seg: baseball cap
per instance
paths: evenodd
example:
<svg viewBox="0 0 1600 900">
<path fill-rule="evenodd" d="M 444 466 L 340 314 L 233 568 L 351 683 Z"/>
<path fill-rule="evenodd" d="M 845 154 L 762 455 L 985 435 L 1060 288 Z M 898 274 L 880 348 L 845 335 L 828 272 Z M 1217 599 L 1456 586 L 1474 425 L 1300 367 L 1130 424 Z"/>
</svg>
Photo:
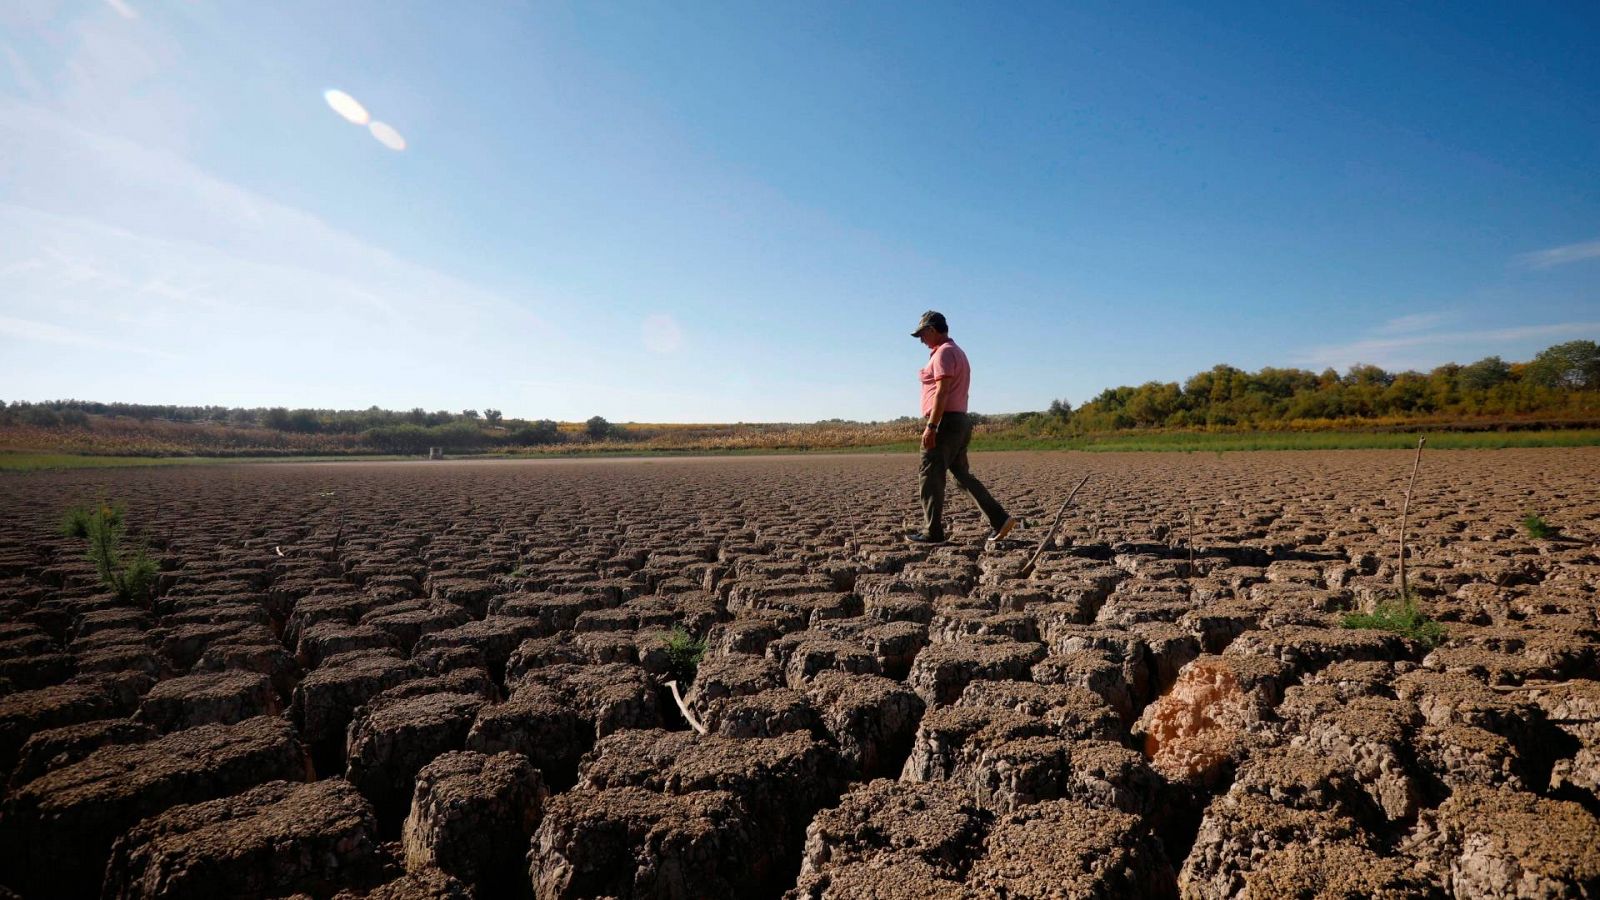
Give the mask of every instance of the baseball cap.
<svg viewBox="0 0 1600 900">
<path fill-rule="evenodd" d="M 910 335 L 914 337 L 919 336 L 922 331 L 930 325 L 942 334 L 948 333 L 948 326 L 945 318 L 941 312 L 929 310 L 922 314 L 915 330 Z"/>
</svg>

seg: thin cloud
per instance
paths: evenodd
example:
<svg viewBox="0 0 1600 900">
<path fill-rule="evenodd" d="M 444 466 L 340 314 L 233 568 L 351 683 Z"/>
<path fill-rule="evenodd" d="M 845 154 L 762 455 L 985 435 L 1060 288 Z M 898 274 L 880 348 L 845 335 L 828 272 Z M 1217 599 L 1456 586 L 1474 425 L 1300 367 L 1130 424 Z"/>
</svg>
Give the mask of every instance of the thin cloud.
<svg viewBox="0 0 1600 900">
<path fill-rule="evenodd" d="M 99 337 L 52 323 L 0 315 L 0 335 L 24 341 L 128 352 L 171 359 L 171 354 L 132 344 Z"/>
<path fill-rule="evenodd" d="M 1376 328 L 1375 332 L 1379 334 L 1390 335 L 1408 334 L 1428 330 L 1446 322 L 1452 317 L 1450 313 L 1421 313 L 1402 316 L 1391 319 Z"/>
<path fill-rule="evenodd" d="M 1311 348 L 1301 354 L 1296 362 L 1316 368 L 1327 367 L 1341 368 L 1358 363 L 1370 363 L 1389 368 L 1411 368 L 1426 365 L 1420 360 L 1438 354 L 1426 352 L 1430 348 L 1452 347 L 1457 348 L 1483 347 L 1537 339 L 1556 339 L 1600 334 L 1600 321 L 1571 322 L 1466 331 L 1433 332 L 1391 337 L 1375 337 L 1342 344 L 1325 345 Z"/>
<path fill-rule="evenodd" d="M 116 11 L 118 15 L 127 20 L 135 20 L 139 18 L 137 11 L 132 8 L 125 0 L 105 0 L 106 4 Z"/>
<path fill-rule="evenodd" d="M 1524 267 L 1541 270 L 1600 258 L 1600 240 L 1570 244 L 1523 254 L 1517 257 L 1518 264 Z"/>
</svg>

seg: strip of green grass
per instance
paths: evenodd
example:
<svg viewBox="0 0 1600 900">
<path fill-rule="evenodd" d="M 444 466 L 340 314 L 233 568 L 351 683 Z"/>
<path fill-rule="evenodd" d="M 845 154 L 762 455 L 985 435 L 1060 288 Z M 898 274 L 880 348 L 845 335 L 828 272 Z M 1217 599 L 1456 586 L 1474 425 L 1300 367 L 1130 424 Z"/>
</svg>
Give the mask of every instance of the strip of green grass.
<svg viewBox="0 0 1600 900">
<path fill-rule="evenodd" d="M 420 457 L 398 455 L 274 457 L 210 457 L 204 456 L 156 457 L 95 456 L 71 454 L 0 452 L 0 473 L 91 468 L 95 469 L 156 466 L 333 462 L 365 462 L 416 459 Z"/>
<path fill-rule="evenodd" d="M 973 450 L 1019 450 L 1136 451 L 1217 451 L 1372 449 L 1414 449 L 1418 438 L 1426 436 L 1429 449 L 1481 449 L 1600 446 L 1600 430 L 1583 430 L 1507 432 L 1442 432 L 1392 433 L 1335 432 L 1270 432 L 1227 434 L 1170 432 L 1166 433 L 1100 435 L 1081 438 L 1010 438 L 1003 436 L 974 438 Z"/>
<path fill-rule="evenodd" d="M 1207 433 L 1164 432 L 1099 435 L 1076 438 L 977 436 L 972 443 L 973 451 L 1203 452 L 1363 449 L 1414 449 L 1418 436 L 1427 436 L 1429 449 L 1486 449 L 1600 446 L 1600 429 L 1506 432 L 1424 432 L 1412 433 L 1316 432 Z M 44 470 L 179 465 L 333 462 L 369 462 L 422 459 L 418 456 L 380 455 L 241 457 L 119 457 L 40 453 L 0 452 L 0 472 L 26 472 Z M 752 456 L 800 454 L 911 453 L 919 448 L 915 440 L 887 444 L 852 447 L 757 449 L 642 449 L 568 450 L 557 453 L 519 454 L 495 453 L 452 456 L 451 459 L 539 459 L 705 456 Z"/>
</svg>

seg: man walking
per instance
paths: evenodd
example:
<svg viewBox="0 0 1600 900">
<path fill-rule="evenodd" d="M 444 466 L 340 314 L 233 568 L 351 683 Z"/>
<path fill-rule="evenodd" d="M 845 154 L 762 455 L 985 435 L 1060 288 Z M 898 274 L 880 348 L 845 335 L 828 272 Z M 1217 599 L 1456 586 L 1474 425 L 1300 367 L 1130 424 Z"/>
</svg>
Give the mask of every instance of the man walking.
<svg viewBox="0 0 1600 900">
<path fill-rule="evenodd" d="M 949 338 L 947 321 L 940 312 L 929 310 L 923 314 L 913 335 L 930 349 L 929 363 L 919 371 L 921 386 L 921 411 L 925 424 L 922 436 L 919 487 L 925 522 L 924 532 L 906 535 L 908 541 L 920 544 L 936 544 L 945 542 L 943 515 L 947 471 L 953 476 L 959 486 L 972 496 L 991 524 L 990 542 L 1005 538 L 1018 524 L 969 471 L 967 452 L 973 426 L 967 414 L 971 370 L 965 353 Z"/>
</svg>

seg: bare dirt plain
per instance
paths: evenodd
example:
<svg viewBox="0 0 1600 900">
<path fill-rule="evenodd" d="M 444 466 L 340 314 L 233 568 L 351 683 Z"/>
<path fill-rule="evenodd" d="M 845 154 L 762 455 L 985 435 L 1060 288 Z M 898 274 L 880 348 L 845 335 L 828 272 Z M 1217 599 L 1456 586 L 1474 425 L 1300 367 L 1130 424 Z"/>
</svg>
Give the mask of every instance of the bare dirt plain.
<svg viewBox="0 0 1600 900">
<path fill-rule="evenodd" d="M 1031 527 L 991 553 L 971 502 L 952 489 L 955 543 L 928 551 L 899 539 L 915 514 L 912 458 L 904 456 L 248 466 L 52 473 L 0 478 L 0 778 L 0 882 L 26 897 L 1127 897 L 1585 897 L 1600 894 L 1600 549 L 1600 449 L 1435 452 L 1425 459 L 1412 512 L 1411 582 L 1450 639 L 1434 651 L 1388 633 L 1342 629 L 1341 617 L 1393 589 L 1397 518 L 1411 455 L 1381 451 L 1245 454 L 983 454 L 978 473 Z M 129 607 L 101 591 L 79 544 L 54 534 L 64 508 L 102 498 L 120 499 L 168 568 L 153 608 Z M 705 637 L 708 649 L 686 699 L 711 734 L 691 732 L 666 689 L 669 627 Z M 1032 578 L 1016 576 L 1068 488 L 1094 473 Z M 1533 541 L 1518 526 L 1534 510 L 1566 535 Z"/>
</svg>

